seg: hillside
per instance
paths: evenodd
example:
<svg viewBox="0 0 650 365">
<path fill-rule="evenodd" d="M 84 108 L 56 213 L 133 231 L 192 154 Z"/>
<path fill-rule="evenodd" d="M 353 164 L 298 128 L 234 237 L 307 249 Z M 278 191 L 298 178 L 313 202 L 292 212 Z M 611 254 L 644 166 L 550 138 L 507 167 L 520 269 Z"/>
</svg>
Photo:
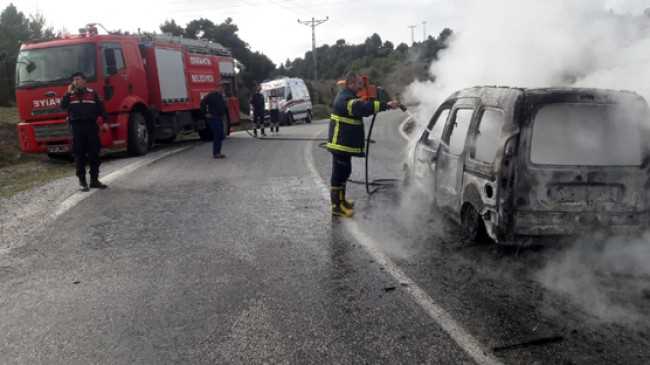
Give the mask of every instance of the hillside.
<svg viewBox="0 0 650 365">
<path fill-rule="evenodd" d="M 317 48 L 319 81 L 312 82 L 314 72 L 311 51 L 306 52 L 304 57 L 292 60 L 288 60 L 277 69 L 274 75 L 297 77 L 307 80 L 316 95 L 312 95 L 314 103 L 323 103 L 328 104 L 336 90 L 335 82 L 350 71 L 355 71 L 369 76 L 373 83 L 381 86 L 392 96 L 396 96 L 402 93 L 405 87 L 416 80 L 421 80 L 430 78 L 428 71 L 429 64 L 437 59 L 440 51 L 446 48 L 449 40 L 453 33 L 450 29 L 445 29 L 436 37 L 430 36 L 426 41 L 417 43 L 410 46 L 403 43 L 396 47 L 389 41 L 383 41 L 380 36 L 376 33 L 367 38 L 363 44 L 349 44 L 343 39 L 338 40 L 334 45 L 324 45 Z"/>
</svg>

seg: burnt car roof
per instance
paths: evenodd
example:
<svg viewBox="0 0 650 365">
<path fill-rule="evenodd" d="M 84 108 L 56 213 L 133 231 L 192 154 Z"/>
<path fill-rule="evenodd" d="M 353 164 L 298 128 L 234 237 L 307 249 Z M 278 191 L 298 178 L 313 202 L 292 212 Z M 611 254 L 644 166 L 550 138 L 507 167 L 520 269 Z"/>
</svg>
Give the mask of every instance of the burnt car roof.
<svg viewBox="0 0 650 365">
<path fill-rule="evenodd" d="M 646 103 L 645 99 L 640 95 L 632 91 L 590 88 L 548 88 L 526 89 L 525 92 L 527 103 L 531 104 L 561 102 L 580 102 L 603 103 L 615 103 L 623 101 L 634 101 Z"/>
<path fill-rule="evenodd" d="M 613 103 L 623 100 L 636 100 L 645 102 L 644 98 L 633 91 L 590 88 L 562 87 L 536 88 L 523 88 L 503 86 L 477 86 L 470 88 L 460 90 L 451 95 L 449 99 L 466 98 L 480 98 L 484 104 L 498 105 L 502 106 L 509 104 L 521 96 L 525 96 L 527 103 L 531 104 L 561 102 L 582 102 Z"/>
<path fill-rule="evenodd" d="M 518 88 L 495 86 L 479 86 L 460 90 L 452 94 L 447 100 L 450 100 L 462 98 L 473 98 L 480 99 L 484 105 L 495 106 L 506 108 L 514 104 L 524 93 L 524 89 Z"/>
</svg>

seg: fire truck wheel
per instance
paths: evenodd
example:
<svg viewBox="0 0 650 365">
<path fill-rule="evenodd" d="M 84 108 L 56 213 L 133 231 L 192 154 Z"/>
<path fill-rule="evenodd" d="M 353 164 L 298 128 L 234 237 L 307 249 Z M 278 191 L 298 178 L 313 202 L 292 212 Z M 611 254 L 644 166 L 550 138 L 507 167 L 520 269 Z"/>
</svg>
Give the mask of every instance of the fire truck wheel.
<svg viewBox="0 0 650 365">
<path fill-rule="evenodd" d="M 143 114 L 137 112 L 133 112 L 130 117 L 128 128 L 128 150 L 129 154 L 137 156 L 145 155 L 148 151 L 149 147 L 149 131 L 146 119 Z"/>
</svg>

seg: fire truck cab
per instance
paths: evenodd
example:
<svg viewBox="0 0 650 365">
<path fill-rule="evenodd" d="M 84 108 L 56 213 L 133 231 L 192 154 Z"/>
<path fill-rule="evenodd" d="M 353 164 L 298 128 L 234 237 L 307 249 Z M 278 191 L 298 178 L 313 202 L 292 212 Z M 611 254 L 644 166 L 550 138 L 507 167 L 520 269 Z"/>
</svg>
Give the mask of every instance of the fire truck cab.
<svg viewBox="0 0 650 365">
<path fill-rule="evenodd" d="M 200 112 L 200 100 L 211 91 L 220 90 L 223 94 L 229 108 L 224 125 L 227 133 L 231 125 L 239 123 L 239 104 L 237 96 L 235 61 L 229 50 L 216 43 L 169 36 L 99 35 L 94 26 L 89 26 L 84 33 L 51 41 L 22 45 L 16 68 L 16 95 L 21 122 L 18 128 L 21 149 L 25 152 L 57 154 L 70 152 L 71 137 L 65 111 L 60 108 L 60 102 L 74 72 L 82 71 L 87 77 L 88 87 L 97 91 L 104 102 L 109 120 L 100 120 L 102 147 L 110 149 L 126 149 L 133 155 L 145 155 L 155 141 L 172 142 L 179 134 L 197 131 L 203 140 L 210 140 L 212 135 Z"/>
</svg>

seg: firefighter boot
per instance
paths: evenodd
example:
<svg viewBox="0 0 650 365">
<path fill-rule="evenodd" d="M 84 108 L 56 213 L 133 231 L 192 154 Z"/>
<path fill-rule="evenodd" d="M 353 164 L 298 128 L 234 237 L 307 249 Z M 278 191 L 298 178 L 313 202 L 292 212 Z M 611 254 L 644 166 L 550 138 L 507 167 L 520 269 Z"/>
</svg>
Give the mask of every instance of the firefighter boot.
<svg viewBox="0 0 650 365">
<path fill-rule="evenodd" d="M 331 195 L 332 215 L 335 216 L 342 217 L 351 218 L 354 214 L 353 210 L 345 207 L 342 203 L 343 189 L 340 187 L 331 187 Z"/>
<path fill-rule="evenodd" d="M 349 210 L 353 210 L 355 205 L 354 202 L 346 199 L 346 185 L 343 185 L 342 190 L 342 196 L 341 203 L 345 208 Z"/>
<path fill-rule="evenodd" d="M 79 176 L 79 180 L 80 190 L 83 192 L 87 192 L 90 190 L 88 186 L 87 180 L 85 175 L 81 176 Z"/>
</svg>

